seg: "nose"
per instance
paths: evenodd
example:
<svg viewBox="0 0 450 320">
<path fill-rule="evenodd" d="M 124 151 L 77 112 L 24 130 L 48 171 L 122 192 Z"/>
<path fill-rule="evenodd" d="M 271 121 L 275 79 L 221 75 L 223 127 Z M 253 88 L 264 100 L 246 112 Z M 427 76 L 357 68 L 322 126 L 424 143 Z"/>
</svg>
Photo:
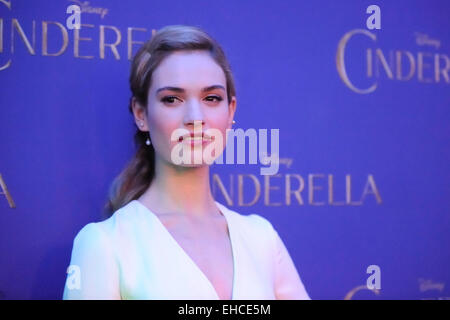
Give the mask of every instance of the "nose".
<svg viewBox="0 0 450 320">
<path fill-rule="evenodd" d="M 205 121 L 203 112 L 201 104 L 195 99 L 189 99 L 191 100 L 186 103 L 186 111 L 184 117 L 184 125 L 190 130 L 194 130 L 195 127 L 202 127 L 205 125 Z"/>
</svg>

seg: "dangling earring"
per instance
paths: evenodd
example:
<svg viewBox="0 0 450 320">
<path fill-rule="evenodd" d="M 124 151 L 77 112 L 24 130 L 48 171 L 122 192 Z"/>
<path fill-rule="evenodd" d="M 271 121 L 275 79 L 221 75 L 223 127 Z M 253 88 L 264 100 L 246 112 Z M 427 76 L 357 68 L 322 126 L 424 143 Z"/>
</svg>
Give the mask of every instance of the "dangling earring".
<svg viewBox="0 0 450 320">
<path fill-rule="evenodd" d="M 150 138 L 150 134 L 146 141 L 146 145 L 149 146 L 151 143 L 149 136 Z M 141 128 L 143 126 L 143 122 L 141 120 L 139 124 L 140 126 Z"/>
</svg>

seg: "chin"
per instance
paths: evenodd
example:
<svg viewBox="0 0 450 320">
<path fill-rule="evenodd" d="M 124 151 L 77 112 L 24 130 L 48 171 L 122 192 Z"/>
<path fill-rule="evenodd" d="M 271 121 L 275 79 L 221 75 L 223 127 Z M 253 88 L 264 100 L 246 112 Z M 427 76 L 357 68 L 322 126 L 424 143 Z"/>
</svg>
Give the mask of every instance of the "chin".
<svg viewBox="0 0 450 320">
<path fill-rule="evenodd" d="M 195 163 L 187 164 L 183 163 L 181 164 L 177 164 L 177 166 L 193 168 L 198 167 L 202 167 L 212 165 L 204 162 L 201 163 Z"/>
</svg>

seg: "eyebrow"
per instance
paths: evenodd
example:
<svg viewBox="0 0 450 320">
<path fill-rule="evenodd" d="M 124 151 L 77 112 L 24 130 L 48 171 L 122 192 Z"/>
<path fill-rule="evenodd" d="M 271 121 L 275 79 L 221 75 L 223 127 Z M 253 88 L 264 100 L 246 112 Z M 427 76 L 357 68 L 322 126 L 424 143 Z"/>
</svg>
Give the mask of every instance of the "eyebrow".
<svg viewBox="0 0 450 320">
<path fill-rule="evenodd" d="M 183 88 L 168 86 L 164 87 L 163 87 L 156 90 L 156 94 L 157 94 L 162 91 L 166 90 L 173 91 L 181 93 L 184 93 L 185 91 Z M 212 86 L 205 87 L 200 91 L 203 92 L 207 92 L 216 89 L 221 89 L 225 91 L 226 91 L 224 87 L 221 85 L 210 85 Z"/>
</svg>

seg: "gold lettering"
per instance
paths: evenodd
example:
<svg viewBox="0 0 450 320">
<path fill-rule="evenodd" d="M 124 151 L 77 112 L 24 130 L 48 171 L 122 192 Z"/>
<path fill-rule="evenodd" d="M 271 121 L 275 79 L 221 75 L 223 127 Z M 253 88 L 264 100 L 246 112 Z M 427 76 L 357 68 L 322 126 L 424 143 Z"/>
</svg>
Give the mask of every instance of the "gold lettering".
<svg viewBox="0 0 450 320">
<path fill-rule="evenodd" d="M 292 205 L 292 193 L 298 201 L 294 204 L 304 205 L 302 193 L 306 186 L 305 181 L 301 175 L 292 173 L 290 174 L 285 174 L 284 179 L 282 174 L 270 175 L 264 175 L 264 182 L 260 181 L 256 175 L 250 174 L 238 174 L 237 179 L 237 199 L 234 199 L 235 195 L 233 182 L 234 176 L 230 174 L 228 192 L 218 174 L 213 174 L 212 191 L 215 197 L 218 188 L 230 206 L 236 201 L 238 206 L 253 206 L 258 202 L 261 196 L 261 183 L 264 183 L 264 199 L 263 201 L 265 206 L 288 206 Z M 378 204 L 383 203 L 373 175 L 369 173 L 359 202 L 352 200 L 352 183 L 350 174 L 345 175 L 344 199 L 340 201 L 336 201 L 335 196 L 335 187 L 333 174 L 327 174 L 327 180 L 320 180 L 325 182 L 318 184 L 317 179 L 326 177 L 325 174 L 308 174 L 308 204 L 318 206 L 328 205 L 337 206 L 343 206 L 345 205 L 358 206 L 362 205 L 367 195 L 373 194 Z M 271 202 L 271 190 L 282 190 L 281 185 L 273 185 L 272 179 L 280 177 L 285 184 L 284 188 L 285 192 L 284 198 L 286 202 Z M 255 192 L 251 200 L 247 201 L 243 197 L 250 194 L 249 185 L 254 184 Z M 292 189 L 292 182 L 293 178 L 299 182 L 297 189 Z M 323 198 L 327 197 L 328 203 L 321 201 L 317 201 L 316 196 Z M 246 179 L 254 183 L 246 184 L 244 183 Z M 329 184 L 326 189 L 324 183 Z M 328 194 L 324 194 L 327 190 Z"/>
<path fill-rule="evenodd" d="M 351 300 L 355 293 L 361 290 L 369 290 L 373 292 L 377 295 L 381 292 L 377 289 L 370 289 L 366 286 L 368 285 L 361 285 L 354 288 L 350 291 L 348 292 L 344 298 L 344 300 Z"/>
<path fill-rule="evenodd" d="M 377 62 L 381 62 L 382 65 L 385 72 L 389 79 L 393 79 L 392 66 L 392 52 L 390 52 L 390 62 L 389 66 L 388 64 L 381 49 L 376 49 L 375 51 L 376 75 L 379 76 L 379 67 L 378 69 L 379 63 Z"/>
<path fill-rule="evenodd" d="M 279 186 L 270 187 L 270 179 L 274 177 L 281 177 L 281 174 L 277 174 L 275 175 L 264 175 L 264 177 L 265 185 L 264 183 L 265 193 L 264 202 L 266 206 L 281 206 L 282 204 L 278 202 L 276 203 L 270 203 L 270 190 L 278 190 L 280 189 Z"/>
<path fill-rule="evenodd" d="M 381 203 L 382 201 L 376 186 L 373 176 L 370 174 L 369 173 L 368 177 L 363 193 L 362 197 L 361 198 L 361 202 L 363 201 L 367 194 L 374 194 L 378 203 Z M 370 190 L 372 191 L 369 191 L 369 187 L 370 185 Z"/>
<path fill-rule="evenodd" d="M 367 66 L 367 75 L 369 78 L 372 77 L 373 73 L 372 60 L 373 62 L 372 55 L 372 49 L 368 48 L 366 52 Z"/>
<path fill-rule="evenodd" d="M 116 47 L 120 44 L 121 40 L 121 35 L 120 30 L 113 26 L 108 26 L 100 25 L 100 58 L 104 60 L 105 54 L 105 46 L 109 46 L 114 55 L 116 59 L 116 60 L 120 60 L 120 56 L 118 52 Z M 112 29 L 116 34 L 116 40 L 115 42 L 111 44 L 105 43 L 105 37 L 104 32 L 105 28 L 108 29 Z"/>
<path fill-rule="evenodd" d="M 329 200 L 329 204 L 332 205 L 345 205 L 345 203 L 344 201 L 340 202 L 333 202 L 334 200 L 333 180 L 333 176 L 334 175 L 330 174 L 328 176 L 328 182 Z"/>
<path fill-rule="evenodd" d="M 302 177 L 298 174 L 286 174 L 285 181 L 286 201 L 286 205 L 291 205 L 291 194 L 292 192 L 295 196 L 299 204 L 303 205 L 304 204 L 300 193 L 303 191 L 304 187 L 304 181 Z M 295 177 L 299 182 L 299 187 L 297 190 L 291 191 L 291 176 Z"/>
<path fill-rule="evenodd" d="M 79 53 L 79 42 L 82 41 L 89 41 L 93 39 L 89 38 L 80 38 L 80 30 L 84 28 L 82 27 L 88 27 L 93 28 L 94 26 L 95 25 L 87 24 L 80 24 L 81 28 L 79 29 L 74 29 L 74 57 L 78 58 L 93 59 L 93 56 L 80 56 Z"/>
<path fill-rule="evenodd" d="M 423 73 L 425 68 L 430 67 L 430 64 L 427 64 L 423 62 L 424 55 L 425 56 L 431 57 L 431 54 L 429 53 L 422 52 L 418 52 L 417 59 L 417 64 L 418 70 L 417 71 L 418 76 L 418 80 L 421 82 L 427 82 L 427 83 L 431 82 L 431 79 L 427 78 L 424 78 Z"/>
<path fill-rule="evenodd" d="M 2 188 L 3 192 L 0 192 L 0 194 L 4 194 L 5 195 L 7 200 L 10 207 L 10 208 L 14 208 L 16 207 L 12 197 L 8 190 L 7 186 L 4 180 L 3 179 L 1 173 L 0 176 L 0 187 Z"/>
<path fill-rule="evenodd" d="M 42 21 L 42 55 L 45 56 L 58 56 L 65 52 L 66 49 L 68 45 L 68 35 L 67 31 L 64 26 L 60 23 L 58 22 L 46 21 Z M 59 27 L 61 31 L 63 39 L 63 44 L 60 50 L 56 53 L 48 53 L 48 24 L 54 24 Z"/>
<path fill-rule="evenodd" d="M 239 175 L 238 176 L 238 205 L 241 206 L 251 206 L 257 202 L 260 196 L 261 191 L 260 184 L 259 180 L 252 174 L 241 174 Z M 254 182 L 255 188 L 255 193 L 254 197 L 252 201 L 248 203 L 244 203 L 243 195 L 244 191 L 244 187 L 243 178 L 246 176 L 250 177 L 253 182 Z"/>
<path fill-rule="evenodd" d="M 230 175 L 230 189 L 231 197 L 230 195 L 227 191 L 222 182 L 218 174 L 213 174 L 213 192 L 215 195 L 215 188 L 216 184 L 217 184 L 225 199 L 227 203 L 227 205 L 232 206 L 233 204 L 232 195 L 233 197 L 233 175 Z"/>
<path fill-rule="evenodd" d="M 133 30 L 142 31 L 147 31 L 147 29 L 145 28 L 138 28 L 128 27 L 127 32 L 127 36 L 128 40 L 127 43 L 128 51 L 127 49 L 128 55 L 128 59 L 131 60 L 132 58 L 132 50 L 133 44 L 142 44 L 145 42 L 141 41 L 133 41 L 133 33 L 132 35 Z"/>
<path fill-rule="evenodd" d="M 415 62 L 414 57 L 410 52 L 406 51 L 396 51 L 396 77 L 398 80 L 405 81 L 409 80 L 413 77 L 415 70 Z M 405 76 L 403 76 L 402 71 L 402 52 L 408 58 L 409 62 L 409 73 Z"/>
<path fill-rule="evenodd" d="M 11 10 L 11 1 L 4 0 L 0 0 L 0 3 L 3 3 L 7 8 Z"/>
<path fill-rule="evenodd" d="M 446 83 L 450 83 L 448 71 L 450 70 L 450 60 L 446 55 L 442 54 L 443 55 L 435 54 L 435 80 L 436 82 L 440 82 L 440 73 L 441 75 L 441 72 L 444 77 Z M 440 62 L 440 57 L 444 58 L 446 63 L 444 69 L 440 69 L 440 65 L 439 60 Z"/>
<path fill-rule="evenodd" d="M 0 18 L 0 53 L 3 52 L 3 19 Z M 5 69 L 8 68 L 11 64 L 11 59 L 10 59 L 2 66 L 0 66 L 0 71 Z"/>
<path fill-rule="evenodd" d="M 346 71 L 345 62 L 345 54 L 346 46 L 348 42 L 354 35 L 358 34 L 362 34 L 368 37 L 375 42 L 376 38 L 376 35 L 369 32 L 363 29 L 356 29 L 346 33 L 341 39 L 338 44 L 337 54 L 336 55 L 336 64 L 338 73 L 344 84 L 352 90 L 358 93 L 363 94 L 371 93 L 375 90 L 377 85 L 376 81 L 373 85 L 366 89 L 360 89 L 353 85 L 348 76 Z"/>
<path fill-rule="evenodd" d="M 351 175 L 346 175 L 346 203 L 349 205 L 360 205 L 363 203 L 359 202 L 352 202 L 351 197 Z"/>
<path fill-rule="evenodd" d="M 0 18 L 0 53 L 4 52 L 3 51 L 3 20 L 4 19 Z"/>
<path fill-rule="evenodd" d="M 20 35 L 30 54 L 35 55 L 35 22 L 33 19 L 32 28 L 32 46 L 30 43 L 21 26 L 17 19 L 13 18 L 12 20 L 11 37 L 11 53 L 14 53 L 14 29 L 16 29 L 19 34 Z"/>
<path fill-rule="evenodd" d="M 322 202 L 314 203 L 314 191 L 315 189 L 320 190 L 323 188 L 319 187 L 315 187 L 314 184 L 314 177 L 322 177 L 325 175 L 321 174 L 310 174 L 308 175 L 309 193 L 309 204 L 314 205 L 324 205 L 324 202 Z"/>
</svg>

